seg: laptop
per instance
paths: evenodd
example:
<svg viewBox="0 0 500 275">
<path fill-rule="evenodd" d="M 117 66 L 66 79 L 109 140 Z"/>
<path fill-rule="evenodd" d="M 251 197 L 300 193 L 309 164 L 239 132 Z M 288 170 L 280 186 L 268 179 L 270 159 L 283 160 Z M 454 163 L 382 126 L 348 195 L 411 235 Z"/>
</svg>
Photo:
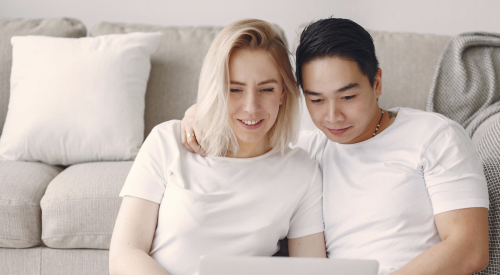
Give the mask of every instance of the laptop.
<svg viewBox="0 0 500 275">
<path fill-rule="evenodd" d="M 378 271 L 378 262 L 375 260 L 359 260 L 312 258 L 278 257 L 260 257 L 226 256 L 203 256 L 200 261 L 200 266 L 199 275 L 276 275 L 280 274 L 293 275 L 308 275 L 312 274 L 317 275 L 377 275 Z"/>
</svg>

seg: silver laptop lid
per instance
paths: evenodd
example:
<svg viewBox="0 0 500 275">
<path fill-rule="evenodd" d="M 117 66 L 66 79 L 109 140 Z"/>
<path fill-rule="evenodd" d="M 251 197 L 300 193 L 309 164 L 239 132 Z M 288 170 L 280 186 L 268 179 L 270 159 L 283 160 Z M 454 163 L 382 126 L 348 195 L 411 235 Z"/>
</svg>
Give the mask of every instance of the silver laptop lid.
<svg viewBox="0 0 500 275">
<path fill-rule="evenodd" d="M 305 258 L 283 257 L 252 257 L 230 256 L 203 256 L 200 261 L 200 271 L 199 275 L 274 275 L 278 274 L 297 275 L 308 275 L 312 274 L 319 275 L 377 275 L 378 271 L 378 262 L 374 260 L 358 260 L 336 259 Z"/>
</svg>

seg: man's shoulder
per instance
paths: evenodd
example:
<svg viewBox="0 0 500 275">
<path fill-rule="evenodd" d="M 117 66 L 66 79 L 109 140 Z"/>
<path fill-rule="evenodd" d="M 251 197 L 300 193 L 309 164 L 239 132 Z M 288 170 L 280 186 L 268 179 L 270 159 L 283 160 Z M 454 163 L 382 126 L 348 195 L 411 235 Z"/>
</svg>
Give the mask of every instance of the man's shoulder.
<svg viewBox="0 0 500 275">
<path fill-rule="evenodd" d="M 438 131 L 445 128 L 454 126 L 458 125 L 456 122 L 448 118 L 443 115 L 438 113 L 409 108 L 401 108 L 394 110 L 388 110 L 393 112 L 397 111 L 397 116 L 400 121 L 398 126 L 406 126 L 415 130 L 416 131 L 422 131 L 428 133 L 432 131 Z"/>
<path fill-rule="evenodd" d="M 461 125 L 439 113 L 423 111 L 409 108 L 401 108 L 398 113 L 398 118 L 399 120 L 395 128 L 394 137 L 400 138 L 406 142 L 414 142 L 425 147 L 434 140 L 441 136 L 449 136 L 449 138 L 459 135 L 463 139 L 468 139 L 468 136 Z"/>
</svg>

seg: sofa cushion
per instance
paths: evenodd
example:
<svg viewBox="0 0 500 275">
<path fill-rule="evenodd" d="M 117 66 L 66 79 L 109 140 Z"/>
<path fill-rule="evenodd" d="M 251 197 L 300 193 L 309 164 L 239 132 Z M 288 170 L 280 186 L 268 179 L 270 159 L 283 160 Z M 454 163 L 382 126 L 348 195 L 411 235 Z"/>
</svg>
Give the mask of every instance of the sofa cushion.
<svg viewBox="0 0 500 275">
<path fill-rule="evenodd" d="M 152 55 L 151 61 L 152 65 L 146 93 L 146 105 L 144 117 L 145 121 L 145 138 L 155 125 L 168 120 L 182 118 L 186 109 L 196 101 L 199 76 L 204 58 L 214 38 L 222 28 L 214 27 L 171 27 L 130 24 L 109 23 L 104 22 L 91 29 L 90 35 L 95 36 L 118 33 L 143 32 L 163 32 L 161 46 L 156 53 Z"/>
<path fill-rule="evenodd" d="M 42 217 L 42 240 L 46 246 L 54 248 L 82 248 L 109 249 L 109 246 L 114 225 L 122 199 L 119 194 L 133 162 L 129 161 L 126 162 L 106 162 L 84 163 L 70 166 L 56 177 L 49 185 L 41 201 Z"/>
<path fill-rule="evenodd" d="M 41 265 L 41 255 L 42 247 L 34 247 L 36 248 L 22 249 L 4 248 L 0 248 L 0 274 L 17 275 L 40 275 Z"/>
<path fill-rule="evenodd" d="M 12 47 L 10 41 L 12 36 L 33 35 L 42 35 L 58 37 L 72 37 L 76 38 L 86 36 L 86 28 L 79 20 L 68 18 L 57 18 L 53 19 L 0 19 L 0 135 L 1 135 L 7 112 L 10 92 L 10 76 L 12 60 Z"/>
<path fill-rule="evenodd" d="M 16 36 L 11 39 L 13 47 L 13 59 L 11 75 L 11 93 L 7 116 L 0 142 L 0 159 L 11 160 L 38 161 L 55 165 L 66 165 L 95 161 L 116 161 L 133 160 L 137 154 L 144 139 L 144 99 L 151 65 L 149 56 L 159 48 L 161 33 L 132 33 L 96 37 L 72 38 L 59 38 L 44 36 Z"/>
<path fill-rule="evenodd" d="M 41 266 L 40 275 L 77 275 L 100 274 L 104 275 L 109 273 L 109 250 L 73 249 L 55 249 L 44 247 L 41 250 Z"/>
<path fill-rule="evenodd" d="M 1 223 L 0 230 L 0 247 L 17 248 L 23 248 L 36 246 L 41 244 L 41 216 L 40 201 L 49 183 L 62 169 L 58 167 L 52 166 L 45 164 L 33 162 L 0 161 L 0 219 Z"/>
</svg>

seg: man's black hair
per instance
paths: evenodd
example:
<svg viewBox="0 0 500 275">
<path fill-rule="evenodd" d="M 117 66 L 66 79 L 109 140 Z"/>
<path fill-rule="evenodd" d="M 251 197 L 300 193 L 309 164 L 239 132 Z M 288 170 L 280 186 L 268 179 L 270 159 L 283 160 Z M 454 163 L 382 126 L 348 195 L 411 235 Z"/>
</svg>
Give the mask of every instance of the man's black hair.
<svg viewBox="0 0 500 275">
<path fill-rule="evenodd" d="M 339 57 L 348 59 L 354 61 L 358 64 L 360 71 L 367 76 L 372 86 L 374 85 L 374 78 L 379 68 L 379 64 L 375 54 L 375 49 L 372 37 L 364 28 L 351 20 L 338 18 L 322 19 L 312 23 L 305 28 L 300 37 L 300 43 L 296 51 L 296 76 L 298 84 L 303 88 L 302 73 L 302 66 L 307 63 L 315 59 L 326 57 Z"/>
</svg>

